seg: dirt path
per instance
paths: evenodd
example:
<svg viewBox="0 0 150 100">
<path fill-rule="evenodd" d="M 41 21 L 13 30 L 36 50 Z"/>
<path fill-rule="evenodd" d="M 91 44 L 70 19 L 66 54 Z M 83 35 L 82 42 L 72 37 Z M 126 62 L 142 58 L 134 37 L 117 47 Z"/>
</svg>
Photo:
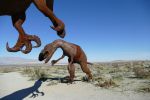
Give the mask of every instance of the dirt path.
<svg viewBox="0 0 150 100">
<path fill-rule="evenodd" d="M 21 99 L 28 100 L 150 100 L 150 98 L 149 94 L 142 94 L 134 93 L 126 94 L 119 92 L 115 92 L 111 90 L 108 90 L 96 87 L 91 84 L 83 82 L 75 82 L 75 84 L 71 84 L 69 85 L 65 83 L 59 83 L 56 85 L 52 85 L 48 86 L 49 83 L 47 82 L 42 82 L 39 80 L 35 81 L 29 81 L 29 79 L 28 78 L 23 76 L 19 73 L 15 72 L 11 72 L 11 73 L 0 74 L 0 99 L 5 100 L 23 100 Z"/>
</svg>

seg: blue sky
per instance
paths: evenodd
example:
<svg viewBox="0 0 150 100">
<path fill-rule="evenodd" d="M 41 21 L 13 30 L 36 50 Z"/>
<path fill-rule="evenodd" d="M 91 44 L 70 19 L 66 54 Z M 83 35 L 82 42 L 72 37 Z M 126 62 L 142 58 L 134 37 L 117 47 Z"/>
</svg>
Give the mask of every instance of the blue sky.
<svg viewBox="0 0 150 100">
<path fill-rule="evenodd" d="M 80 45 L 84 50 L 87 55 L 89 61 L 100 61 L 123 60 L 133 60 L 146 59 L 150 59 L 150 1 L 148 0 L 55 0 L 54 9 L 55 14 L 62 20 L 63 20 L 66 26 L 66 30 L 67 34 L 64 40 Z M 16 42 L 18 37 L 18 33 L 13 27 L 11 22 L 11 18 L 8 16 L 0 16 L 0 57 L 21 57 L 26 58 L 37 59 L 40 52 L 43 47 L 47 44 L 59 38 L 56 34 L 56 32 L 51 29 L 49 25 L 52 25 L 51 21 L 36 9 L 36 7 L 32 4 L 26 13 L 27 17 L 25 22 L 23 26 L 27 34 L 34 34 L 40 37 L 43 45 L 39 48 L 31 50 L 33 51 L 26 55 L 19 52 L 15 53 L 11 53 L 6 51 L 6 42 L 9 42 L 10 47 L 14 46 Z M 63 52 L 59 49 L 55 54 L 53 58 L 58 58 Z"/>
</svg>

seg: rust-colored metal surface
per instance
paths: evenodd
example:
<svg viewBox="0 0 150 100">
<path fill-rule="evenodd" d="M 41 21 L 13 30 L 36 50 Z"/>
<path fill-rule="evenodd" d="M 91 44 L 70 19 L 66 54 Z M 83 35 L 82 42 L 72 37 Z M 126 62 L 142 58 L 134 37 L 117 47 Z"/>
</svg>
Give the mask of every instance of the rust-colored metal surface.
<svg viewBox="0 0 150 100">
<path fill-rule="evenodd" d="M 44 48 L 39 55 L 39 60 L 41 61 L 45 60 L 45 63 L 47 63 L 51 58 L 54 53 L 57 49 L 57 48 L 61 48 L 63 52 L 63 54 L 59 59 L 55 60 L 53 60 L 51 61 L 52 65 L 53 65 L 58 62 L 58 61 L 62 59 L 66 56 L 68 57 L 68 71 L 70 75 L 69 78 L 70 82 L 72 82 L 75 76 L 75 68 L 74 63 L 76 63 L 80 64 L 82 71 L 86 73 L 88 77 L 89 80 L 92 79 L 92 75 L 90 70 L 87 65 L 88 64 L 92 64 L 88 62 L 87 63 L 87 58 L 85 53 L 84 52 L 81 47 L 75 44 L 67 42 L 63 40 L 57 39 L 59 40 L 56 40 L 53 42 L 45 46 Z"/>
<path fill-rule="evenodd" d="M 51 20 L 54 26 L 51 26 L 52 29 L 56 31 L 57 31 L 58 36 L 61 36 L 59 37 L 64 38 L 65 36 L 65 26 L 63 22 L 59 19 L 57 18 L 53 12 L 53 8 L 54 0 L 0 0 L 0 16 L 4 15 L 8 15 L 11 16 L 13 25 L 15 28 L 19 33 L 19 37 L 17 42 L 15 46 L 11 48 L 9 47 L 8 42 L 6 46 L 8 52 L 14 52 L 21 51 L 26 54 L 30 52 L 31 52 L 32 48 L 36 48 L 41 46 L 41 41 L 39 37 L 34 35 L 28 35 L 24 30 L 22 26 L 26 18 L 26 14 L 25 13 L 26 11 L 29 7 L 31 3 L 34 3 L 39 10 L 47 17 Z M 37 42 L 35 43 L 37 44 L 36 46 L 32 46 L 31 41 Z M 24 45 L 26 47 L 24 51 L 23 49 Z"/>
</svg>

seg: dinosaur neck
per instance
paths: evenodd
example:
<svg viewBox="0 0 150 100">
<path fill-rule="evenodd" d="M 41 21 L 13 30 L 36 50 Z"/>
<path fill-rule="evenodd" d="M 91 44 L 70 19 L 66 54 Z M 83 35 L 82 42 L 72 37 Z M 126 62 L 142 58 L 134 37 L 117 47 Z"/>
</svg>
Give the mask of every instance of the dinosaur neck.
<svg viewBox="0 0 150 100">
<path fill-rule="evenodd" d="M 58 49 L 56 48 L 63 48 L 64 41 L 62 40 L 56 40 L 53 42 L 54 46 L 53 44 L 54 48 Z"/>
</svg>

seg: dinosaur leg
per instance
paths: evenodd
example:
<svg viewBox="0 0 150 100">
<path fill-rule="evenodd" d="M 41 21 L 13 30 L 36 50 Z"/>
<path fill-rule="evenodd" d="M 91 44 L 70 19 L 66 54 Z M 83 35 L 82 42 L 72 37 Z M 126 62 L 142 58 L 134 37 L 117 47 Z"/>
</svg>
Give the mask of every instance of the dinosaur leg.
<svg viewBox="0 0 150 100">
<path fill-rule="evenodd" d="M 26 15 L 25 17 L 25 13 L 22 14 L 13 15 L 12 17 L 12 21 L 13 25 L 19 33 L 19 37 L 17 42 L 16 45 L 12 48 L 11 49 L 8 45 L 8 42 L 6 46 L 7 50 L 7 51 L 12 52 L 22 51 L 22 52 L 26 54 L 30 52 L 32 50 L 32 46 L 31 41 L 35 41 L 37 44 L 38 45 L 33 47 L 39 47 L 41 45 L 41 41 L 40 40 L 37 36 L 33 35 L 29 35 L 25 34 L 24 29 L 23 31 L 22 24 L 24 23 Z M 27 48 L 24 50 L 21 49 L 25 46 Z"/>
<path fill-rule="evenodd" d="M 57 30 L 57 35 L 58 35 L 62 38 L 66 37 L 65 36 L 65 26 L 63 22 L 54 15 L 53 10 L 53 0 L 48 0 L 50 1 L 45 0 L 47 1 L 43 0 L 33 0 L 34 2 L 34 3 L 39 10 L 46 16 L 51 20 L 54 26 L 51 26 L 51 28 L 55 30 L 56 32 Z"/>
<path fill-rule="evenodd" d="M 53 11 L 53 8 L 54 0 L 46 0 L 46 4 L 48 8 L 52 11 Z"/>
<path fill-rule="evenodd" d="M 68 71 L 70 75 L 69 78 L 69 82 L 72 83 L 75 76 L 75 67 L 73 63 L 73 59 L 68 59 L 69 62 L 68 67 Z"/>
<path fill-rule="evenodd" d="M 86 73 L 88 77 L 89 80 L 92 79 L 92 75 L 90 70 L 87 66 L 87 63 L 85 62 L 81 62 L 80 64 L 82 71 Z"/>
<path fill-rule="evenodd" d="M 70 64 L 72 65 L 68 65 L 68 69 L 70 76 L 69 77 L 69 81 L 72 83 L 74 79 L 75 75 L 75 68 L 74 64 Z"/>
</svg>

